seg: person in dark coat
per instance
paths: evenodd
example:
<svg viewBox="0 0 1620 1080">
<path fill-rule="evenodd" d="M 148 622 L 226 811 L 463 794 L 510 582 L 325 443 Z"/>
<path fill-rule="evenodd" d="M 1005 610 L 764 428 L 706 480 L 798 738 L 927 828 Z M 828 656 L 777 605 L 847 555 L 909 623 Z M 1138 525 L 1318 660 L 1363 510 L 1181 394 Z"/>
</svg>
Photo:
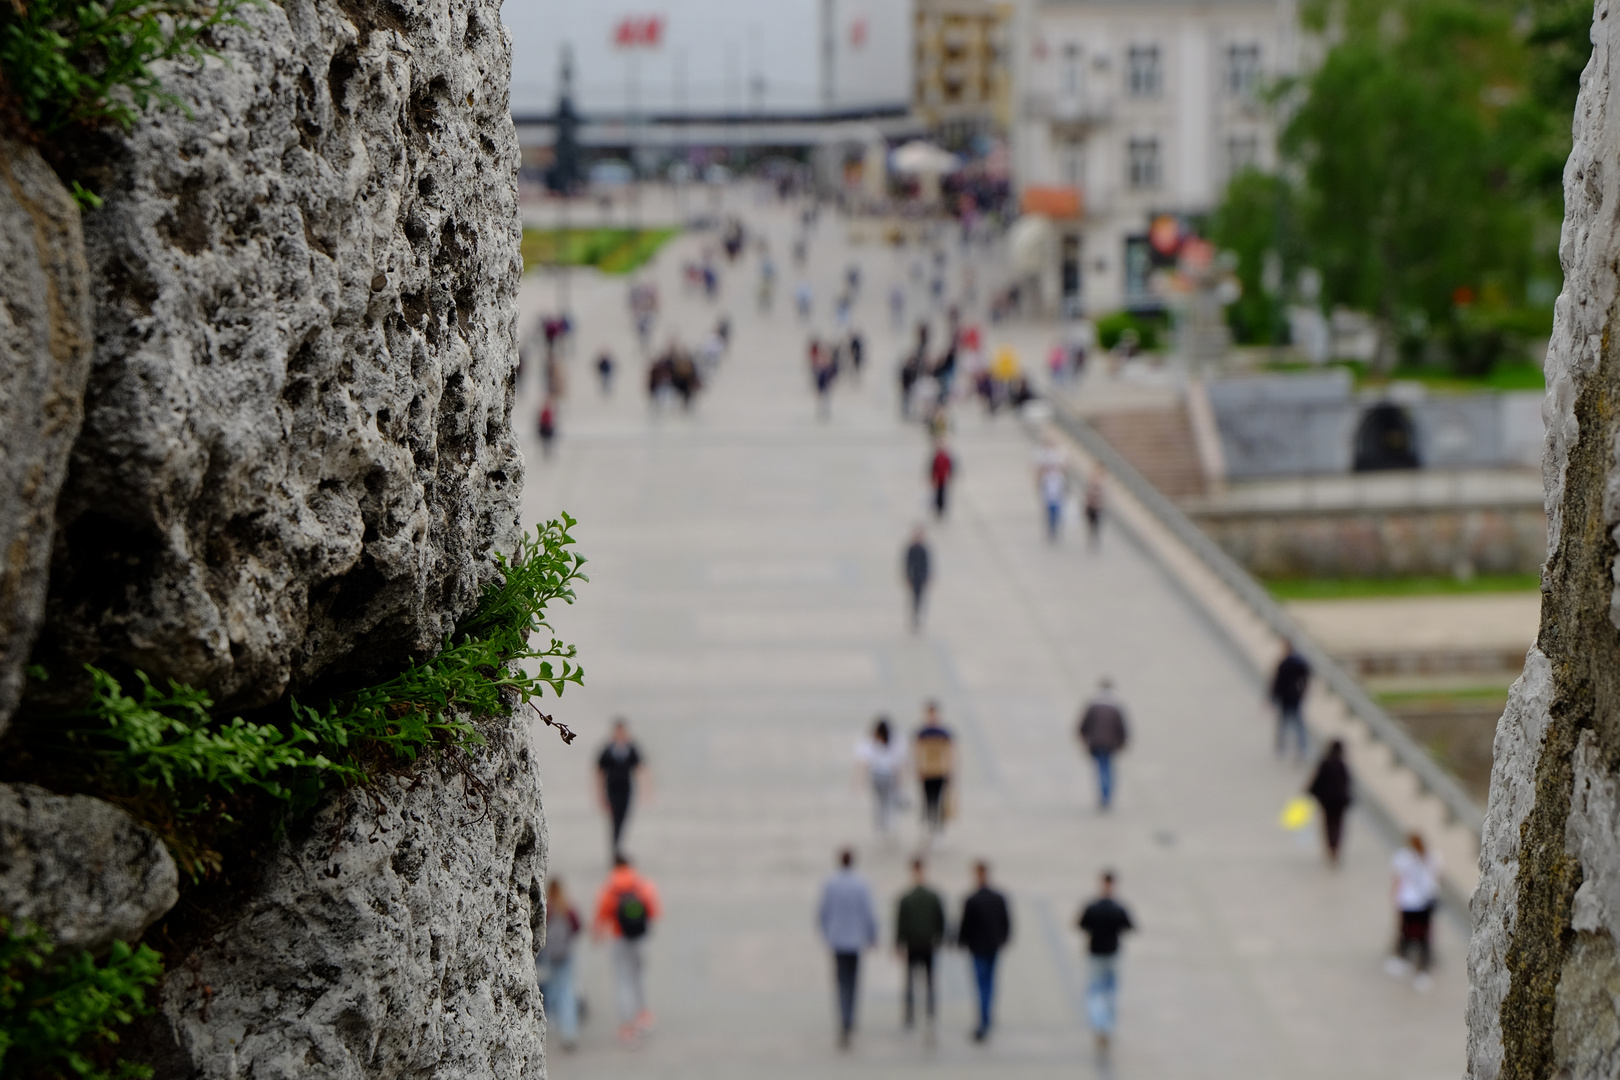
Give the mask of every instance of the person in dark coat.
<svg viewBox="0 0 1620 1080">
<path fill-rule="evenodd" d="M 1345 758 L 1345 748 L 1342 740 L 1334 739 L 1330 744 L 1306 792 L 1320 804 L 1323 816 L 1324 838 L 1329 861 L 1338 864 L 1344 817 L 1353 800 L 1351 776 Z"/>
<path fill-rule="evenodd" d="M 1303 762 L 1306 752 L 1306 738 L 1302 715 L 1302 704 L 1307 692 L 1311 671 L 1309 663 L 1300 655 L 1292 642 L 1285 642 L 1285 652 L 1276 669 L 1269 694 L 1279 711 L 1276 748 L 1279 758 L 1284 754 L 1288 735 L 1292 731 L 1296 742 L 1296 759 Z"/>
<path fill-rule="evenodd" d="M 957 944 L 969 953 L 973 967 L 979 1003 L 979 1023 L 972 1036 L 975 1041 L 985 1041 L 991 1026 L 995 966 L 999 952 L 1011 939 L 1011 921 L 1009 907 L 1004 895 L 989 886 L 987 862 L 975 862 L 974 871 L 977 888 L 964 901 L 957 934 Z"/>
<path fill-rule="evenodd" d="M 1129 736 L 1128 723 L 1122 705 L 1113 694 L 1111 681 L 1105 678 L 1100 681 L 1098 693 L 1084 710 L 1078 728 L 1079 739 L 1095 761 L 1098 775 L 1100 809 L 1106 810 L 1110 807 L 1114 784 L 1113 757 L 1127 745 Z"/>
<path fill-rule="evenodd" d="M 915 1025 L 914 988 L 915 978 L 920 971 L 925 985 L 925 1006 L 927 1023 L 932 1029 L 936 1012 L 936 1000 L 934 980 L 934 956 L 945 937 L 945 916 L 940 895 L 925 883 L 924 861 L 915 857 L 912 861 L 913 886 L 898 900 L 895 927 L 895 950 L 904 957 L 906 968 L 904 1003 L 904 1025 L 909 1028 Z"/>
<path fill-rule="evenodd" d="M 911 592 L 911 623 L 913 632 L 919 631 L 924 595 L 931 575 L 930 554 L 925 542 L 925 531 L 920 526 L 914 531 L 912 539 L 904 554 L 903 566 L 904 576 Z"/>
</svg>

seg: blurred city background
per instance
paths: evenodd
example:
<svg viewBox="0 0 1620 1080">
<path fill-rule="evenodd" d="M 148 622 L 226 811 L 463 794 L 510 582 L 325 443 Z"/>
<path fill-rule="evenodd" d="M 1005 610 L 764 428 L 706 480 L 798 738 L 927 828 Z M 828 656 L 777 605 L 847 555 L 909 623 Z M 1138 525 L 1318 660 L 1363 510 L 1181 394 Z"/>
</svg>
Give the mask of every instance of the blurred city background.
<svg viewBox="0 0 1620 1080">
<path fill-rule="evenodd" d="M 1543 359 L 1558 291 L 1562 172 L 1592 10 L 1558 0 L 1017 0 L 667 0 L 661 3 L 507 0 L 524 215 L 518 416 L 527 438 L 526 518 L 572 513 L 592 581 L 556 626 L 579 646 L 587 681 L 557 704 L 582 741 L 543 752 L 555 928 L 571 905 L 582 934 L 557 956 L 585 1007 L 577 1031 L 563 1036 L 549 988 L 551 1076 L 984 1075 L 1451 1077 L 1462 1068 L 1467 923 L 1495 726 L 1539 621 Z M 936 1022 L 905 1027 L 896 906 L 918 858 L 944 901 Z M 824 886 L 844 848 L 872 894 L 877 946 L 861 954 L 853 1036 L 842 1040 Z M 986 1034 L 969 953 L 953 944 L 978 859 L 1012 914 Z M 616 848 L 658 892 L 642 944 L 646 1001 L 624 1000 L 623 913 L 602 890 Z M 1098 939 L 1075 926 L 1106 870 L 1134 923 L 1117 955 L 1117 1020 L 1099 1015 Z M 1103 679 L 1130 726 L 1124 746 L 1104 749 L 1117 791 L 1099 800 L 1099 749 L 1076 726 Z M 924 705 L 953 737 L 943 828 L 926 823 Z M 1323 828 L 1344 811 L 1320 765 L 1337 740 L 1352 782 L 1342 853 L 1326 851 Z M 894 795 L 872 727 L 890 722 Z M 1432 909 L 1432 967 L 1414 920 Z M 620 717 L 635 761 L 607 744 Z"/>
</svg>

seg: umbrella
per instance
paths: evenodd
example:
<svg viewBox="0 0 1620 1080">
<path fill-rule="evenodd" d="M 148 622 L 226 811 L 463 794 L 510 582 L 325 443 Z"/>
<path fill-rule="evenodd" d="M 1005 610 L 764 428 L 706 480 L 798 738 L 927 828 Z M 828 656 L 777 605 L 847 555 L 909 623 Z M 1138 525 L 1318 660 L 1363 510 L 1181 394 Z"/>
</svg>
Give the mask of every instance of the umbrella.
<svg viewBox="0 0 1620 1080">
<path fill-rule="evenodd" d="M 904 144 L 893 151 L 890 158 L 890 167 L 893 172 L 902 174 L 945 175 L 955 171 L 960 167 L 960 161 L 956 156 L 931 143 L 919 139 Z"/>
</svg>

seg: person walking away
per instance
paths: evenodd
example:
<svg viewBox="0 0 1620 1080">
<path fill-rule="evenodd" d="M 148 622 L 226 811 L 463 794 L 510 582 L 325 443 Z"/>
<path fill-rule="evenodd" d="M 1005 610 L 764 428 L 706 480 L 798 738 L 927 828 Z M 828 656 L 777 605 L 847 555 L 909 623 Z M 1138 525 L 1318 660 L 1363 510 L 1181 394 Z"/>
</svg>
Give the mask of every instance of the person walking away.
<svg viewBox="0 0 1620 1080">
<path fill-rule="evenodd" d="M 861 739 L 856 748 L 856 757 L 864 768 L 874 795 L 876 826 L 880 835 L 888 836 L 892 826 L 893 811 L 898 807 L 900 774 L 904 761 L 904 751 L 893 738 L 891 727 L 887 718 L 881 716 L 876 719 L 870 738 Z"/>
<path fill-rule="evenodd" d="M 1110 808 L 1114 785 L 1113 757 L 1125 748 L 1129 739 L 1128 722 L 1123 707 L 1113 693 L 1111 680 L 1105 678 L 1100 680 L 1097 694 L 1087 705 L 1081 716 L 1078 728 L 1079 739 L 1096 763 L 1100 808 L 1105 811 Z"/>
<path fill-rule="evenodd" d="M 1433 984 L 1428 972 L 1432 958 L 1431 941 L 1432 916 L 1439 897 L 1441 864 L 1438 853 L 1429 853 L 1421 834 L 1411 833 L 1406 843 L 1392 858 L 1394 900 L 1399 914 L 1399 928 L 1395 954 L 1385 966 L 1391 977 L 1404 978 L 1415 970 L 1413 988 L 1426 993 Z"/>
<path fill-rule="evenodd" d="M 934 982 L 934 960 L 936 951 L 943 942 L 946 928 L 943 903 L 939 895 L 925 883 L 924 860 L 915 857 L 912 861 L 912 888 L 902 895 L 897 903 L 895 927 L 895 948 L 906 964 L 903 1024 L 908 1029 L 915 1026 L 915 982 L 919 973 L 924 981 L 926 1021 L 931 1032 L 936 1014 L 936 998 Z"/>
<path fill-rule="evenodd" d="M 653 1018 L 647 1006 L 644 985 L 644 948 L 651 926 L 662 914 L 658 893 L 652 882 L 636 872 L 627 858 L 621 854 L 615 856 L 613 869 L 599 894 L 592 934 L 599 940 L 612 938 L 615 991 L 621 1022 L 618 1038 L 629 1046 L 636 1043 L 652 1028 Z"/>
<path fill-rule="evenodd" d="M 944 442 L 937 443 L 930 465 L 930 477 L 934 490 L 934 508 L 937 519 L 944 519 L 947 507 L 948 488 L 954 473 L 955 463 Z"/>
<path fill-rule="evenodd" d="M 538 416 L 537 428 L 542 450 L 543 458 L 550 458 L 556 434 L 556 413 L 555 404 L 552 398 L 547 397 L 543 403 Z"/>
<path fill-rule="evenodd" d="M 1068 487 L 1064 456 L 1061 450 L 1053 440 L 1048 439 L 1036 456 L 1035 468 L 1037 487 L 1045 507 L 1048 539 L 1054 543 L 1058 538 L 1064 500 Z"/>
<path fill-rule="evenodd" d="M 537 974 L 548 1024 L 554 1024 L 563 1050 L 572 1051 L 577 1044 L 579 1013 L 573 967 L 573 944 L 582 927 L 580 918 L 568 900 L 560 878 L 552 877 L 547 885 L 545 944 L 536 951 Z"/>
<path fill-rule="evenodd" d="M 924 725 L 916 732 L 914 754 L 918 778 L 922 789 L 924 821 L 929 831 L 931 841 L 943 831 L 946 818 L 948 788 L 954 771 L 955 753 L 953 737 L 940 721 L 937 702 L 929 701 L 925 708 Z"/>
<path fill-rule="evenodd" d="M 622 835 L 637 783 L 641 778 L 643 759 L 636 744 L 631 741 L 626 720 L 617 717 L 613 725 L 611 738 L 598 757 L 599 789 L 600 802 L 610 813 L 612 824 L 612 854 L 616 859 L 620 853 Z"/>
<path fill-rule="evenodd" d="M 1086 484 L 1084 496 L 1084 512 L 1088 533 L 1088 543 L 1091 550 L 1099 550 L 1105 497 L 1104 473 L 1100 465 L 1094 467 L 1090 473 Z"/>
<path fill-rule="evenodd" d="M 1127 910 L 1114 899 L 1115 878 L 1111 871 L 1101 874 L 1100 895 L 1083 909 L 1077 921 L 1078 928 L 1088 936 L 1088 976 L 1087 1009 L 1089 1021 L 1095 1035 L 1099 1056 L 1108 1053 L 1117 1018 L 1118 961 L 1121 934 L 1136 929 Z"/>
<path fill-rule="evenodd" d="M 915 529 L 910 543 L 906 548 L 903 560 L 903 571 L 911 596 L 911 626 L 913 633 L 919 632 L 920 628 L 924 597 L 931 575 L 931 561 L 924 531 L 920 526 Z"/>
<path fill-rule="evenodd" d="M 862 334 L 857 330 L 850 334 L 848 344 L 852 377 L 859 383 L 864 360 L 864 340 Z"/>
<path fill-rule="evenodd" d="M 1330 864 L 1338 865 L 1344 817 L 1353 800 L 1351 776 L 1345 758 L 1345 747 L 1342 740 L 1334 739 L 1329 745 L 1306 792 L 1316 800 L 1322 811 L 1325 847 Z"/>
<path fill-rule="evenodd" d="M 824 884 L 818 910 L 818 923 L 823 940 L 833 955 L 839 1020 L 838 1047 L 848 1048 L 855 1025 L 859 959 L 862 951 L 874 945 L 877 939 L 877 923 L 869 885 L 854 871 L 854 852 L 846 848 L 839 853 L 839 870 Z"/>
<path fill-rule="evenodd" d="M 992 1025 L 995 967 L 999 952 L 1011 940 L 1011 921 L 1008 903 L 1002 894 L 989 886 L 989 865 L 981 860 L 974 864 L 975 890 L 964 901 L 957 933 L 957 944 L 967 952 L 971 958 L 978 998 L 978 1024 L 972 1035 L 974 1041 L 981 1042 L 986 1039 Z"/>
<path fill-rule="evenodd" d="M 611 388 L 614 371 L 614 361 L 611 353 L 604 351 L 599 356 L 596 364 L 602 396 L 607 398 L 611 393 Z"/>
<path fill-rule="evenodd" d="M 1303 762 L 1306 751 L 1306 736 L 1302 715 L 1302 704 L 1307 692 L 1311 671 L 1310 666 L 1291 641 L 1284 641 L 1284 654 L 1275 671 L 1270 690 L 1270 696 L 1277 709 L 1278 719 L 1276 751 L 1279 758 L 1285 754 L 1287 739 L 1291 732 L 1296 744 L 1296 760 Z"/>
</svg>

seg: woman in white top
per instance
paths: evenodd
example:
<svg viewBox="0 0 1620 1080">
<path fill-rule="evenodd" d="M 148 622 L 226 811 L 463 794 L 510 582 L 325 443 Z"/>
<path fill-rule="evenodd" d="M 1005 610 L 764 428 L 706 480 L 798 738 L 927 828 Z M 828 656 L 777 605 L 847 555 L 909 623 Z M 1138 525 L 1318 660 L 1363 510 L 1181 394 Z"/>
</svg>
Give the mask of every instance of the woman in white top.
<svg viewBox="0 0 1620 1080">
<path fill-rule="evenodd" d="M 890 831 L 893 812 L 899 807 L 899 777 L 905 761 L 905 750 L 893 739 L 888 719 L 880 716 L 874 725 L 871 735 L 859 741 L 856 748 L 856 758 L 865 769 L 874 794 L 877 831 L 886 835 Z"/>
<path fill-rule="evenodd" d="M 1421 836 L 1413 832 L 1407 839 L 1407 844 L 1392 856 L 1394 902 L 1401 918 L 1395 957 L 1390 961 L 1389 970 L 1392 975 L 1403 977 L 1415 967 L 1417 975 L 1413 985 L 1419 990 L 1427 989 L 1429 982 L 1428 970 L 1431 958 L 1430 935 L 1432 915 L 1439 896 L 1441 864 L 1438 854 L 1428 852 Z"/>
</svg>

